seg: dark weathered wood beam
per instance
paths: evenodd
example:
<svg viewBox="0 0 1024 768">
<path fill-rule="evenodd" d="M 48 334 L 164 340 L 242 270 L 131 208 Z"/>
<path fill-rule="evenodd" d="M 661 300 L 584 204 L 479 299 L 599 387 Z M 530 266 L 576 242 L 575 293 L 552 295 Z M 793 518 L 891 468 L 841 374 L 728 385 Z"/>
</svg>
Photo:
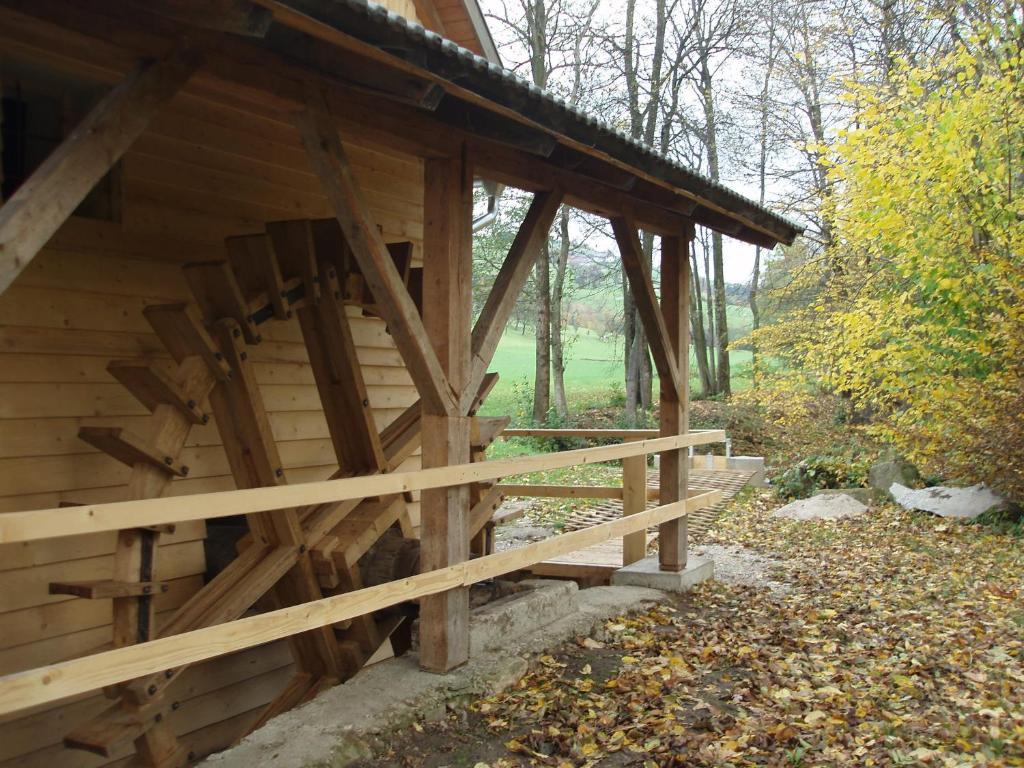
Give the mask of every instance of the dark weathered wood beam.
<svg viewBox="0 0 1024 768">
<path fill-rule="evenodd" d="M 297 115 L 296 121 L 313 168 L 321 182 L 347 241 L 394 340 L 411 374 L 424 405 L 434 413 L 456 413 L 457 400 L 431 344 L 417 309 L 400 276 L 379 231 L 373 222 L 366 202 L 353 174 L 335 124 L 320 91 L 310 90 L 307 95 L 306 109 Z"/>
<path fill-rule="evenodd" d="M 662 380 L 659 411 L 661 436 L 683 434 L 689 431 L 689 325 L 690 271 L 689 249 L 695 233 L 692 226 L 678 236 L 661 238 L 661 313 L 665 322 L 670 355 L 676 360 L 681 387 L 678 391 Z M 659 503 L 666 504 L 687 498 L 689 461 L 686 449 L 663 452 L 660 457 Z M 659 527 L 659 563 L 662 570 L 680 571 L 687 565 L 687 519 L 683 517 L 663 523 Z"/>
<path fill-rule="evenodd" d="M 470 332 L 471 320 L 473 172 L 463 152 L 449 160 L 427 160 L 424 169 L 424 271 L 423 298 L 424 324 L 449 382 L 456 391 L 463 392 L 470 377 Z M 433 570 L 463 562 L 469 558 L 470 489 L 468 485 L 423 490 L 421 501 L 421 562 L 423 570 Z M 464 663 L 469 658 L 469 589 L 458 588 L 420 599 L 420 665 L 426 670 L 444 672 Z M 443 467 L 470 461 L 470 418 L 460 410 L 440 412 L 425 402 L 422 414 L 422 467 Z"/>
<path fill-rule="evenodd" d="M 199 64 L 199 55 L 188 44 L 178 43 L 162 60 L 141 64 L 103 98 L 61 144 L 35 171 L 0 209 L 0 293 L 6 290 L 97 183 L 110 169 L 145 129 L 153 116 L 185 83 Z"/>
<path fill-rule="evenodd" d="M 541 249 L 563 198 L 561 191 L 541 191 L 536 194 L 500 269 L 472 332 L 472 368 L 469 379 L 462 393 L 462 412 L 467 413 L 491 362 L 498 343 Z"/>
<path fill-rule="evenodd" d="M 551 133 L 515 122 L 476 105 L 466 103 L 458 99 L 445 97 L 433 114 L 437 119 L 469 135 L 486 136 L 489 140 L 544 158 L 549 157 L 559 144 Z"/>
<path fill-rule="evenodd" d="M 131 0 L 132 4 L 147 12 L 168 17 L 181 22 L 197 27 L 250 37 L 261 38 L 265 36 L 273 21 L 273 13 L 268 9 L 246 0 L 208 0 L 198 3 L 193 0 Z"/>
<path fill-rule="evenodd" d="M 662 388 L 668 387 L 676 393 L 675 400 L 681 400 L 685 395 L 665 320 L 660 309 L 651 278 L 649 267 L 645 261 L 635 222 L 629 217 L 611 218 L 612 227 L 619 248 L 624 270 L 646 333 L 655 364 L 662 382 Z"/>
</svg>

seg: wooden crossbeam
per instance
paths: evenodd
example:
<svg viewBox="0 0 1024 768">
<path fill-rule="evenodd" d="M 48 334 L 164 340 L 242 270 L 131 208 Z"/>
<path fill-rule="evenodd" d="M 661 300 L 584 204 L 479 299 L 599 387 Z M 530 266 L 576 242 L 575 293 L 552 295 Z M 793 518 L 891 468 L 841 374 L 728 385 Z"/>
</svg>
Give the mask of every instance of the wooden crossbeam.
<svg viewBox="0 0 1024 768">
<path fill-rule="evenodd" d="M 312 89 L 307 95 L 306 109 L 297 117 L 297 124 L 314 171 L 319 178 L 348 244 L 373 294 L 381 316 L 385 320 L 423 401 L 434 412 L 455 413 L 457 409 L 456 396 L 449 385 L 436 353 L 432 347 L 419 314 L 372 219 L 363 194 L 354 176 L 335 124 L 320 92 Z"/>
<path fill-rule="evenodd" d="M 677 400 L 685 396 L 677 362 L 673 353 L 667 327 L 653 287 L 649 268 L 645 261 L 634 221 L 626 216 L 610 219 L 619 249 L 624 270 L 642 322 L 659 376 L 676 394 Z"/>
<path fill-rule="evenodd" d="M 321 599 L 314 603 L 287 607 L 223 624 L 153 641 L 146 644 L 126 647 L 0 677 L 0 715 L 16 712 L 134 678 L 143 678 L 156 670 L 171 669 L 276 640 L 318 627 L 328 626 L 415 599 L 519 570 L 541 561 L 628 534 L 715 504 L 721 499 L 721 491 L 712 491 L 574 532 L 566 533 L 523 547 L 456 564 L 437 571 L 429 571 L 398 581 Z"/>
<path fill-rule="evenodd" d="M 162 60 L 142 64 L 134 69 L 100 101 L 71 133 L 0 208 L 0 294 L 6 290 L 92 189 L 146 128 L 152 118 L 189 78 L 200 62 L 197 52 L 185 43 L 179 43 Z"/>
</svg>

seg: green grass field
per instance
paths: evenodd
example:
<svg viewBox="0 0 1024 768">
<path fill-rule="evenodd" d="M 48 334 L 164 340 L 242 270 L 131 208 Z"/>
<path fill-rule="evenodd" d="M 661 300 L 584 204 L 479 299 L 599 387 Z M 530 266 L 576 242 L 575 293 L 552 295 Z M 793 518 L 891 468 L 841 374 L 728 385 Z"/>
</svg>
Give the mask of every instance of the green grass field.
<svg viewBox="0 0 1024 768">
<path fill-rule="evenodd" d="M 571 410 L 610 405 L 623 397 L 623 345 L 621 336 L 606 334 L 604 338 L 597 332 L 585 328 L 569 327 L 567 331 L 567 347 L 566 386 Z M 516 424 L 527 423 L 532 407 L 532 394 L 535 366 L 535 346 L 533 330 L 529 328 L 525 334 L 515 331 L 505 331 L 489 369 L 500 373 L 500 378 L 482 410 L 482 415 L 511 415 Z M 749 386 L 751 354 L 745 350 L 733 350 L 730 355 L 734 390 Z M 748 308 L 729 304 L 730 336 L 737 339 L 748 333 L 751 325 L 751 315 Z M 695 393 L 700 389 L 691 355 L 691 388 Z"/>
</svg>

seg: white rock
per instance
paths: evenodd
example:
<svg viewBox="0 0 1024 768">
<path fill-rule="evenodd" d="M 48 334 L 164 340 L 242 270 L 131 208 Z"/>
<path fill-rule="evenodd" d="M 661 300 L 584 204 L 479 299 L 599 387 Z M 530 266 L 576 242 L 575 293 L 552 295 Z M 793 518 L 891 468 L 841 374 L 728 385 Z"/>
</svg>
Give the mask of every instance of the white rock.
<svg viewBox="0 0 1024 768">
<path fill-rule="evenodd" d="M 893 483 L 890 489 L 890 493 L 896 502 L 904 508 L 928 512 L 947 518 L 972 519 L 991 509 L 1005 507 L 1008 502 L 983 484 L 962 488 L 938 486 L 917 490 L 908 488 L 898 483 Z"/>
<path fill-rule="evenodd" d="M 774 511 L 772 516 L 802 521 L 813 520 L 835 520 L 860 516 L 867 512 L 868 507 L 855 499 L 843 493 L 817 495 L 807 499 L 794 501 Z"/>
</svg>

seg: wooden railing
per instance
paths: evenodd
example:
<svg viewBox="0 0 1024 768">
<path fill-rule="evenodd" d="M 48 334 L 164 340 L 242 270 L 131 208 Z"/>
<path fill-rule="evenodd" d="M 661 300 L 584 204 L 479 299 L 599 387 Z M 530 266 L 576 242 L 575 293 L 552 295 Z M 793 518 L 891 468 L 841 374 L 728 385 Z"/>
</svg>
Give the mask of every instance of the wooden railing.
<svg viewBox="0 0 1024 768">
<path fill-rule="evenodd" d="M 638 512 L 611 522 L 560 535 L 517 549 L 489 555 L 407 578 L 273 611 L 0 677 L 0 716 L 137 678 L 151 675 L 361 616 L 373 611 L 516 571 L 550 558 L 617 537 L 641 534 L 649 527 L 678 518 L 717 502 L 722 494 L 717 490 Z M 429 469 L 284 486 L 0 514 L 0 543 L 20 542 L 200 519 L 209 519 L 464 484 L 589 463 L 621 459 L 643 465 L 649 453 L 673 451 L 724 440 L 724 431 L 713 430 L 590 448 Z"/>
<path fill-rule="evenodd" d="M 659 488 L 647 488 L 646 455 L 622 457 L 622 486 L 578 486 L 535 484 L 501 484 L 497 487 L 503 495 L 527 498 L 569 498 L 621 500 L 623 517 L 634 515 L 645 510 L 648 501 L 659 499 Z M 571 429 L 509 428 L 502 431 L 502 438 L 531 438 L 601 440 L 616 440 L 627 443 L 658 438 L 659 430 L 635 429 Z M 646 555 L 646 534 L 644 530 L 630 532 L 623 537 L 622 564 L 628 565 L 641 559 Z M 726 441 L 725 432 L 715 432 L 722 436 L 717 440 L 708 439 L 700 444 Z M 709 435 L 710 431 L 697 434 Z"/>
</svg>

